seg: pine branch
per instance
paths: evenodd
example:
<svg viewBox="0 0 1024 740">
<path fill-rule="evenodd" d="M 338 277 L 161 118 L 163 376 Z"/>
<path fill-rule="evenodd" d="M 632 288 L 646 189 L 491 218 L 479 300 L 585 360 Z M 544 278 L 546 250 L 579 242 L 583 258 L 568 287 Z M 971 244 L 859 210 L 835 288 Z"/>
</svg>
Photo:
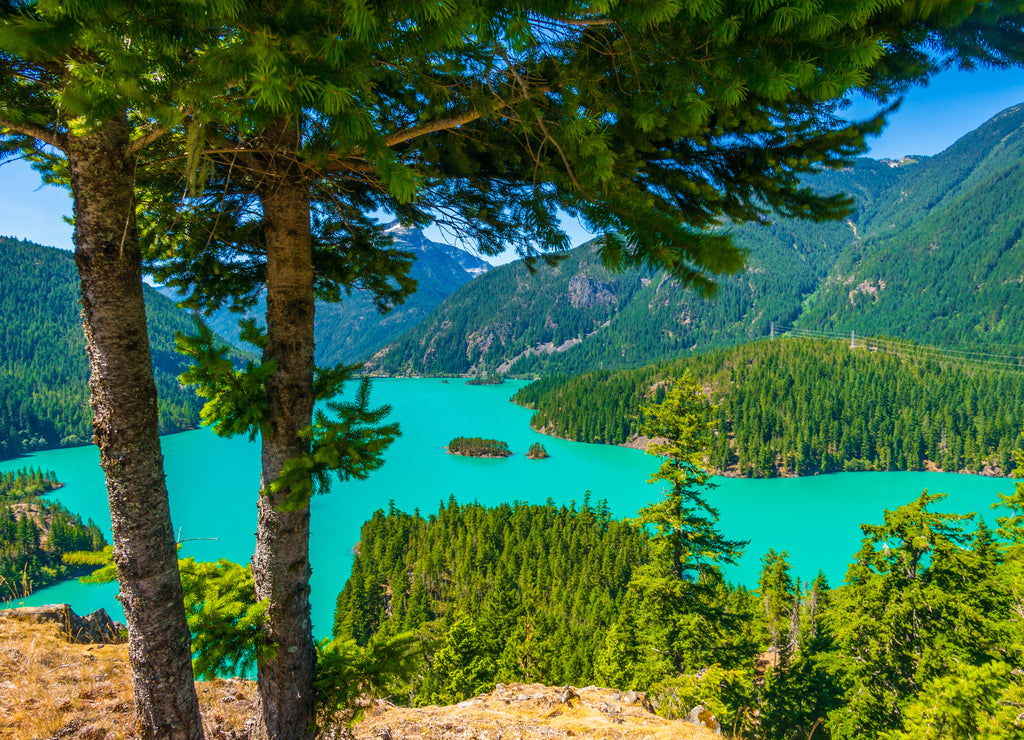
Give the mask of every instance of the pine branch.
<svg viewBox="0 0 1024 740">
<path fill-rule="evenodd" d="M 65 151 L 64 135 L 52 133 L 44 128 L 31 124 L 20 124 L 0 118 L 0 129 L 5 129 L 8 131 L 0 131 L 0 135 L 7 135 L 14 134 L 31 137 L 63 152 Z"/>
<path fill-rule="evenodd" d="M 155 142 L 170 131 L 170 128 L 166 126 L 156 126 L 144 135 L 132 141 L 129 147 L 130 154 L 137 154 L 151 144 Z"/>
</svg>

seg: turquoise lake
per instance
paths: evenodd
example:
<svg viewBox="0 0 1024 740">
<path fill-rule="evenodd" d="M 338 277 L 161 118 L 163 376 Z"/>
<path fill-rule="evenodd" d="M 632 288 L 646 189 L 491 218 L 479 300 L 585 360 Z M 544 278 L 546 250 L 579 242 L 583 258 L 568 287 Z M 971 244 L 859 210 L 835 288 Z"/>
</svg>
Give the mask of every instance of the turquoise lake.
<svg viewBox="0 0 1024 740">
<path fill-rule="evenodd" d="M 589 489 L 594 501 L 605 498 L 616 516 L 627 517 L 660 495 L 660 488 L 645 481 L 657 466 L 656 459 L 636 450 L 570 442 L 541 435 L 528 428 L 531 412 L 508 402 L 522 381 L 493 386 L 466 386 L 462 380 L 388 379 L 374 381 L 372 398 L 376 404 L 390 404 L 403 433 L 388 452 L 384 466 L 364 481 L 335 482 L 330 494 L 314 498 L 312 506 L 312 603 L 314 630 L 318 638 L 330 635 L 335 597 L 347 579 L 362 522 L 391 501 L 401 510 L 430 514 L 451 496 L 462 502 L 580 502 Z M 850 473 L 795 479 L 747 480 L 715 478 L 719 485 L 709 498 L 721 510 L 720 529 L 730 538 L 751 540 L 741 564 L 727 572 L 730 580 L 754 585 L 763 553 L 770 548 L 788 551 L 795 576 L 811 580 L 821 568 L 836 586 L 862 539 L 859 524 L 881 522 L 883 510 L 911 501 L 924 489 L 949 493 L 942 510 L 984 513 L 991 523 L 990 505 L 1014 488 L 1011 480 L 941 473 Z M 223 439 L 204 429 L 162 438 L 174 525 L 183 544 L 182 555 L 204 560 L 228 559 L 247 563 L 253 551 L 259 474 L 259 447 L 243 438 Z M 0 464 L 0 471 L 31 465 L 54 470 L 65 487 L 49 495 L 73 511 L 96 521 L 110 537 L 106 493 L 95 447 L 47 451 Z M 11 606 L 68 602 L 81 614 L 104 606 L 116 620 L 124 617 L 116 598 L 116 586 L 87 586 L 71 580 L 39 591 Z M 448 455 L 443 448 L 455 436 L 480 436 L 506 440 L 515 454 L 505 459 L 476 459 Z M 523 453 L 537 440 L 544 444 L 552 458 L 532 462 Z"/>
</svg>

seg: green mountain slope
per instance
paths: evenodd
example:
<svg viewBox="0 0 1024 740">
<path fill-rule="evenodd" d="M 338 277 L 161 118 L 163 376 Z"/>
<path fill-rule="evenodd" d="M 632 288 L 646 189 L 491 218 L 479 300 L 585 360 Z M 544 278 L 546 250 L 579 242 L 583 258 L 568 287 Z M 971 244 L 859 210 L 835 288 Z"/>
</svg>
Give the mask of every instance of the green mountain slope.
<svg viewBox="0 0 1024 740">
<path fill-rule="evenodd" d="M 0 360 L 0 459 L 33 450 L 89 444 L 92 436 L 87 384 L 88 368 L 80 316 L 78 277 L 71 253 L 10 238 L 0 237 Z M 177 377 L 184 369 L 185 359 L 174 351 L 174 332 L 191 330 L 190 318 L 157 292 L 147 287 L 146 298 L 152 357 L 160 401 L 160 427 L 162 434 L 197 427 L 201 402 L 191 391 L 178 386 Z"/>
<path fill-rule="evenodd" d="M 1024 268 L 1024 210 L 1020 205 L 1024 197 L 1024 104 L 1004 112 L 942 154 L 905 168 L 909 170 L 899 188 L 908 194 L 901 208 L 876 209 L 867 220 L 872 226 L 865 238 L 843 253 L 797 323 L 804 328 L 896 335 L 935 345 L 984 348 L 999 347 L 1003 352 L 1024 347 L 1019 328 L 1024 320 L 1024 302 L 1020 299 Z"/>
<path fill-rule="evenodd" d="M 532 275 L 519 263 L 501 267 L 451 295 L 419 326 L 374 356 L 369 368 L 385 374 L 474 373 L 494 369 L 513 374 L 571 373 L 603 368 L 630 367 L 768 336 L 773 325 L 820 331 L 894 336 L 923 343 L 990 348 L 1023 347 L 1012 329 L 1024 319 L 1024 301 L 1017 300 L 1024 269 L 1021 239 L 1024 215 L 1024 107 L 1009 108 L 935 157 L 907 157 L 897 162 L 859 159 L 852 168 L 819 174 L 812 182 L 821 192 L 846 192 L 856 199 L 857 209 L 846 222 L 818 224 L 785 220 L 771 224 L 735 226 L 732 236 L 748 252 L 747 267 L 741 274 L 721 277 L 717 294 L 711 301 L 658 275 L 633 270 L 612 276 L 597 264 L 597 241 L 573 250 L 557 268 L 541 267 Z"/>
<path fill-rule="evenodd" d="M 469 252 L 427 239 L 422 232 L 393 223 L 385 230 L 393 237 L 395 249 L 411 252 L 416 257 L 409 275 L 417 281 L 417 291 L 403 303 L 382 316 L 369 297 L 357 292 L 345 297 L 341 303 L 318 302 L 316 306 L 315 338 L 317 363 L 323 365 L 358 362 L 366 358 L 425 319 L 438 304 L 458 288 L 489 269 L 490 265 Z M 266 309 L 265 301 L 261 301 L 243 316 L 226 310 L 216 313 L 207 320 L 213 330 L 233 343 L 238 341 L 238 319 L 250 316 L 262 324 Z"/>
<path fill-rule="evenodd" d="M 514 374 L 577 372 L 598 367 L 634 366 L 700 349 L 727 345 L 768 334 L 772 323 L 790 323 L 797 318 L 804 300 L 824 278 L 836 258 L 854 237 L 846 224 L 810 225 L 788 221 L 759 229 L 759 239 L 740 229 L 735 235 L 737 243 L 748 251 L 748 264 L 743 273 L 721 279 L 715 299 L 707 299 L 657 273 L 632 269 L 617 274 L 604 269 L 599 260 L 600 240 L 594 240 L 569 252 L 556 267 L 540 266 L 532 273 L 520 262 L 499 267 L 468 284 L 444 301 L 423 323 L 373 357 L 367 365 L 372 371 L 390 374 L 482 373 L 491 370 Z"/>
</svg>

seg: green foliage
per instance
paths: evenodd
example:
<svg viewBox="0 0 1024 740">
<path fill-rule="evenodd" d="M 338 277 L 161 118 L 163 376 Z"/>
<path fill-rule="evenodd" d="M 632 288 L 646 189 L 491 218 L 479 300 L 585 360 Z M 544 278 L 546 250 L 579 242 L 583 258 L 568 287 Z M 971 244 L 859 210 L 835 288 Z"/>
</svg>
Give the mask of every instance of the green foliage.
<svg viewBox="0 0 1024 740">
<path fill-rule="evenodd" d="M 702 705 L 714 715 L 724 727 L 732 727 L 741 711 L 749 707 L 752 678 L 749 670 L 725 669 L 717 665 L 710 665 L 696 674 L 677 676 L 663 679 L 652 686 L 651 693 L 656 696 L 656 711 L 661 716 L 672 719 L 685 718 L 695 706 Z"/>
<path fill-rule="evenodd" d="M 666 482 L 663 500 L 640 509 L 637 520 L 640 525 L 651 530 L 656 564 L 662 569 L 660 575 L 676 581 L 699 580 L 706 569 L 716 570 L 722 565 L 734 563 L 746 543 L 726 539 L 715 529 L 719 511 L 708 503 L 705 491 L 714 488 L 709 482 L 710 475 L 703 466 L 712 440 L 712 417 L 715 410 L 691 376 L 683 375 L 666 394 L 663 402 L 646 407 L 643 431 L 652 440 L 647 453 L 662 458 L 661 464 L 648 482 Z"/>
<path fill-rule="evenodd" d="M 62 557 L 67 553 L 78 551 L 94 551 L 102 549 L 106 543 L 98 527 L 91 521 L 86 523 L 58 503 L 27 497 L 16 500 L 0 496 L 0 598 L 7 600 L 27 596 L 35 590 L 72 575 L 87 563 L 68 563 Z M 31 484 L 32 476 L 15 476 L 15 489 L 22 490 Z"/>
<path fill-rule="evenodd" d="M 689 372 L 718 405 L 714 418 L 719 433 L 712 441 L 708 463 L 713 468 L 752 478 L 849 470 L 922 470 L 931 462 L 945 469 L 978 472 L 987 467 L 1008 475 L 1014 466 L 1011 451 L 1018 445 L 1024 413 L 1024 374 L 965 364 L 955 358 L 943 359 L 917 352 L 913 345 L 892 345 L 893 354 L 849 349 L 848 342 L 786 338 L 632 370 L 595 372 L 572 378 L 544 378 L 518 391 L 513 400 L 536 410 L 530 425 L 576 441 L 620 443 L 643 431 L 643 404 L 660 399 L 665 382 Z"/>
<path fill-rule="evenodd" d="M 930 680 L 904 711 L 903 729 L 880 734 L 886 740 L 1008 740 L 1019 736 L 1024 727 L 1024 720 L 1021 716 L 1021 700 L 1024 696 L 1024 682 L 1007 663 L 993 661 L 979 666 L 967 665 L 957 666 L 952 674 Z"/>
<path fill-rule="evenodd" d="M 81 326 L 79 284 L 71 253 L 0 236 L 0 270 L 6 277 L 0 284 L 0 343 L 4 348 L 0 365 L 0 458 L 12 457 L 35 450 L 90 444 L 92 439 L 91 414 L 88 403 L 88 365 Z M 170 433 L 198 426 L 200 402 L 192 392 L 181 388 L 176 379 L 185 364 L 174 351 L 173 334 L 188 326 L 188 318 L 155 290 L 145 289 L 153 366 L 159 394 L 160 432 Z"/>
<path fill-rule="evenodd" d="M 265 600 L 255 602 L 251 568 L 222 559 L 217 562 L 198 562 L 191 558 L 179 560 L 187 621 L 192 635 L 193 667 L 196 677 L 209 679 L 219 675 L 245 675 L 265 655 L 274 648 L 265 644 L 260 628 L 264 620 L 267 604 Z"/>
<path fill-rule="evenodd" d="M 512 454 L 506 442 L 498 440 L 479 438 L 456 437 L 450 441 L 447 447 L 449 453 L 453 454 L 480 457 L 506 457 Z"/>
<path fill-rule="evenodd" d="M 339 365 L 316 370 L 313 386 L 314 398 L 324 402 L 330 414 L 317 410 L 311 426 L 299 434 L 309 444 L 309 453 L 286 461 L 278 478 L 268 484 L 271 490 L 289 490 L 288 508 L 297 509 L 305 505 L 313 493 L 329 491 L 329 476 L 333 473 L 341 480 L 362 479 L 383 463 L 382 454 L 398 434 L 398 424 L 382 424 L 391 407 L 371 408 L 369 404 L 370 382 L 368 378 L 361 379 L 352 402 L 335 400 L 358 371 L 359 366 Z M 265 391 L 267 380 L 275 373 L 277 364 L 274 360 L 258 364 L 251 360 L 239 371 L 228 357 L 229 351 L 203 322 L 197 319 L 197 334 L 193 336 L 177 335 L 178 350 L 192 358 L 194 364 L 180 377 L 183 383 L 196 385 L 200 395 L 208 399 L 201 412 L 204 423 L 211 424 L 217 434 L 228 436 L 247 433 L 252 440 L 270 423 L 270 412 Z M 257 348 L 265 347 L 266 333 L 252 319 L 241 322 L 241 338 Z"/>
<path fill-rule="evenodd" d="M 554 684 L 593 682 L 595 656 L 603 644 L 606 630 L 617 619 L 632 572 L 647 559 L 647 538 L 632 525 L 612 520 L 604 502 L 592 507 L 588 495 L 581 508 L 506 504 L 491 508 L 449 502 L 428 518 L 396 511 L 379 512 L 364 525 L 351 575 L 336 603 L 334 634 L 340 639 L 354 639 L 359 646 L 408 631 L 418 632 L 426 650 L 417 663 L 418 678 L 391 686 L 391 694 L 418 705 L 437 699 L 460 700 L 495 682 L 538 681 Z"/>
<path fill-rule="evenodd" d="M 1024 583 L 1019 497 L 1004 495 L 999 539 L 981 522 L 970 532 L 971 516 L 933 512 L 941 496 L 924 493 L 916 500 L 884 515 L 883 524 L 863 525 L 865 540 L 842 587 L 832 590 L 821 574 L 810 584 L 793 577 L 784 553 L 770 552 L 764 558 L 758 593 L 726 584 L 715 567 L 705 567 L 688 580 L 677 576 L 668 550 L 628 523 L 615 522 L 585 501 L 583 508 L 459 506 L 452 500 L 429 519 L 396 511 L 379 512 L 365 525 L 351 577 L 338 599 L 334 628 L 337 639 L 365 645 L 412 630 L 424 651 L 414 661 L 414 676 L 384 682 L 384 689 L 394 698 L 414 704 L 458 702 L 499 682 L 536 681 L 645 690 L 660 714 L 679 718 L 701 703 L 740 738 L 775 740 L 821 736 L 835 738 L 1014 738 L 1020 736 L 1024 639 L 1019 621 Z M 652 417 L 663 419 L 680 400 L 692 410 L 697 398 L 692 385 L 687 392 L 668 394 L 669 403 Z M 623 567 L 612 581 L 604 580 L 612 564 Z"/>
<path fill-rule="evenodd" d="M 79 578 L 80 582 L 88 584 L 101 584 L 114 582 L 117 578 L 117 568 L 113 558 L 113 545 L 108 545 L 97 551 L 75 551 L 62 554 L 62 559 L 67 565 L 88 566 L 94 566 L 95 570 L 90 573 Z"/>
<path fill-rule="evenodd" d="M 916 501 L 885 514 L 883 525 L 862 525 L 866 538 L 848 573 L 845 587 L 837 592 L 829 623 L 836 645 L 836 667 L 845 688 L 845 704 L 828 718 L 833 738 L 873 738 L 883 731 L 900 729 L 908 704 L 931 682 L 942 681 L 963 666 L 979 666 L 1001 657 L 1004 645 L 998 624 L 1008 616 L 991 548 L 969 547 L 972 537 L 963 528 L 972 515 L 939 514 L 929 510 L 942 496 L 923 493 Z"/>
<path fill-rule="evenodd" d="M 331 415 L 315 410 L 312 428 L 299 433 L 310 444 L 310 452 L 285 462 L 279 477 L 268 485 L 271 490 L 288 490 L 288 500 L 283 504 L 286 508 L 297 510 L 305 506 L 312 494 L 329 492 L 329 478 L 332 473 L 340 480 L 363 479 L 383 464 L 383 453 L 400 433 L 397 423 L 382 424 L 391 409 L 386 405 L 375 408 L 369 407 L 370 379 L 362 377 L 352 402 L 332 400 L 341 392 L 342 385 L 353 377 L 359 366 L 340 365 L 334 368 L 318 370 L 314 382 L 315 397 L 324 401 Z"/>
<path fill-rule="evenodd" d="M 601 267 L 599 240 L 570 251 L 560 266 L 529 272 L 525 265 L 504 265 L 470 283 L 446 299 L 425 321 L 372 360 L 373 367 L 387 373 L 445 374 L 506 365 L 512 375 L 570 375 L 602 369 L 629 368 L 763 338 L 792 324 L 808 333 L 856 331 L 858 336 L 895 336 L 932 346 L 978 351 L 977 359 L 1017 354 L 1022 345 L 1016 329 L 1024 320 L 1013 292 L 1022 269 L 1019 245 L 1024 216 L 1013 205 L 1024 197 L 1024 107 L 1016 106 L 1001 113 L 939 155 L 890 163 L 858 158 L 851 167 L 821 172 L 802 181 L 821 194 L 847 193 L 856 200 L 856 210 L 845 223 L 816 223 L 778 217 L 752 224 L 730 224 L 731 240 L 746 253 L 743 273 L 718 277 L 714 299 L 697 296 L 656 269 L 630 268 L 618 273 Z"/>
<path fill-rule="evenodd" d="M 11 500 L 40 495 L 59 488 L 63 485 L 58 480 L 55 472 L 51 471 L 45 472 L 34 467 L 24 467 L 20 469 L 6 472 L 0 472 L 0 500 L 5 499 Z"/>
<path fill-rule="evenodd" d="M 179 378 L 183 384 L 196 386 L 197 393 L 207 399 L 202 409 L 201 416 L 203 423 L 210 425 L 217 434 L 228 437 L 246 432 L 253 441 L 266 422 L 268 406 L 262 386 L 277 368 L 273 361 L 258 365 L 250 360 L 242 370 L 237 369 L 228 356 L 230 351 L 201 319 L 195 318 L 197 335 L 177 334 L 175 340 L 177 352 L 192 359 L 192 364 Z M 252 320 L 241 322 L 240 339 L 261 349 L 265 343 L 265 335 Z"/>
<path fill-rule="evenodd" d="M 409 680 L 419 657 L 420 647 L 418 638 L 413 633 L 402 633 L 394 636 L 385 636 L 365 646 L 358 645 L 355 641 L 335 638 L 322 640 L 317 646 L 317 660 L 316 699 L 318 723 L 322 729 L 327 727 L 340 716 L 347 717 L 350 722 L 359 720 L 360 712 L 355 709 L 357 701 L 380 696 L 387 686 Z"/>
</svg>

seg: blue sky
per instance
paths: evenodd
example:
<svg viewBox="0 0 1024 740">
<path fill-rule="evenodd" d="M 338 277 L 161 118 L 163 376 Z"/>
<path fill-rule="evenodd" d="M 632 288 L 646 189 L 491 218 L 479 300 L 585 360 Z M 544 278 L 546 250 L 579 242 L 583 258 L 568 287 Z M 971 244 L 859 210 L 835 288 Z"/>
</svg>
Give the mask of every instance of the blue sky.
<svg viewBox="0 0 1024 740">
<path fill-rule="evenodd" d="M 896 158 L 908 154 L 928 155 L 938 153 L 1003 109 L 1024 102 L 1024 69 L 984 70 L 971 73 L 950 71 L 937 76 L 927 88 L 914 88 L 906 97 L 902 106 L 891 118 L 886 130 L 872 142 L 869 156 L 880 158 Z M 0 234 L 22 238 L 45 245 L 69 249 L 72 245 L 72 229 L 62 219 L 71 212 L 71 201 L 65 191 L 51 186 L 42 186 L 37 174 L 20 162 L 9 162 L 0 167 Z M 565 224 L 575 246 L 590 237 L 579 225 L 571 222 Z M 850 108 L 851 116 L 869 115 L 871 107 L 859 102 Z M 440 239 L 432 228 L 427 234 L 433 238 Z"/>
</svg>

